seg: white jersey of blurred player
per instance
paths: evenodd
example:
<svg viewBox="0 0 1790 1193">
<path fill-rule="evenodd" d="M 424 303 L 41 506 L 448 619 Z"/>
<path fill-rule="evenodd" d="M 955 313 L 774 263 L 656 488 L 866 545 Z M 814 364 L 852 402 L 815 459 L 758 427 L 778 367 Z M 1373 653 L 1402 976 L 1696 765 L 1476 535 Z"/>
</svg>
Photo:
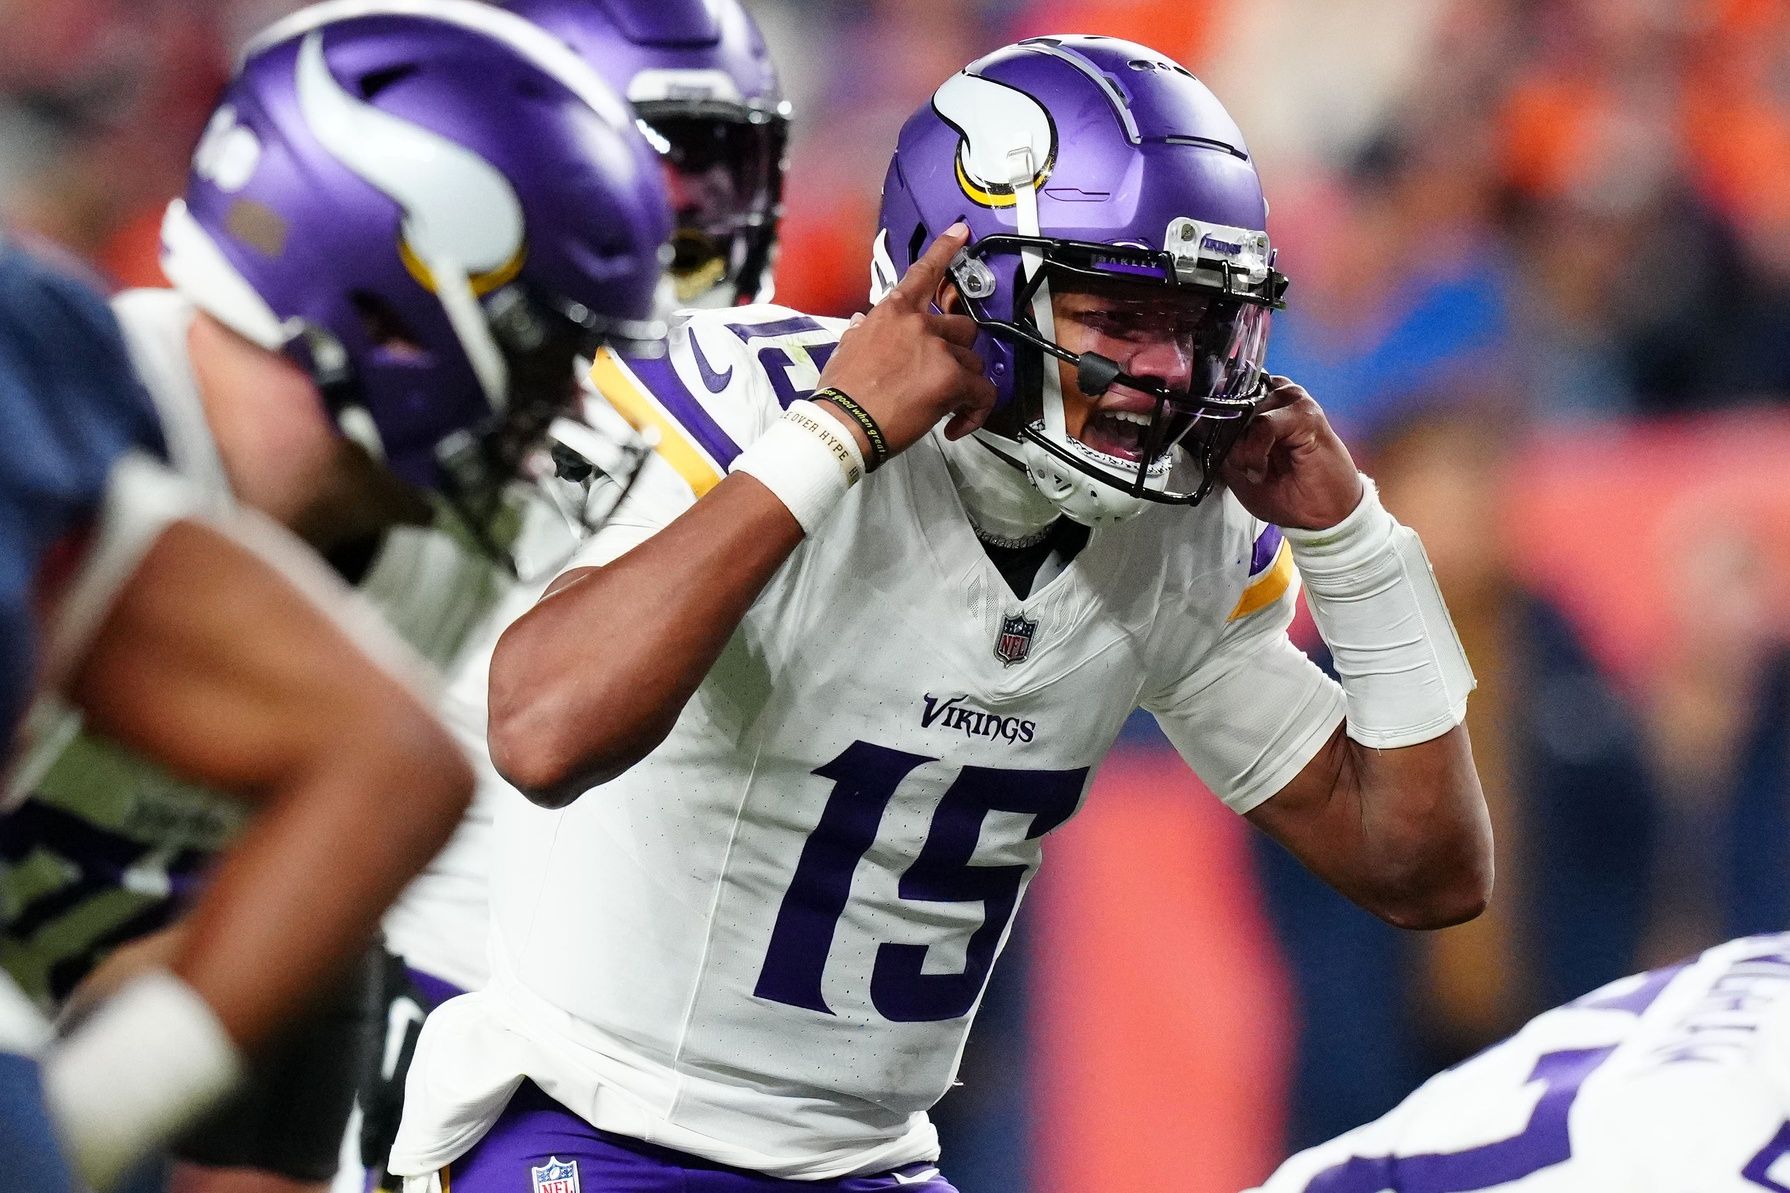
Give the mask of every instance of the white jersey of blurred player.
<svg viewBox="0 0 1790 1193">
<path fill-rule="evenodd" d="M 357 586 L 398 634 L 439 670 L 456 679 L 438 697 L 437 710 L 482 771 L 480 789 L 484 794 L 449 844 L 388 915 L 387 933 L 394 949 L 412 965 L 467 989 L 484 983 L 485 867 L 489 828 L 488 797 L 502 783 L 490 768 L 484 744 L 483 670 L 498 631 L 538 597 L 542 584 L 519 585 L 489 558 L 441 529 L 393 528 L 370 569 Z M 136 366 L 160 413 L 172 463 L 222 510 L 235 502 L 195 382 L 185 343 L 196 310 L 190 301 L 172 290 L 138 290 L 121 295 L 113 304 Z M 576 541 L 569 527 L 538 516 L 529 520 L 530 542 L 515 547 L 522 557 L 563 559 Z M 438 521 L 443 526 L 455 525 L 449 514 Z"/>
<path fill-rule="evenodd" d="M 1342 695 L 1287 639 L 1297 580 L 1281 538 L 1224 496 L 1191 509 L 1162 507 L 1092 537 L 1070 567 L 1047 564 L 1024 600 L 1014 595 L 970 529 L 953 472 L 957 451 L 936 434 L 890 461 L 795 551 L 759 597 L 665 742 L 625 774 L 561 810 L 538 809 L 513 793 L 497 802 L 491 986 L 447 1004 L 424 1024 L 391 1171 L 419 1178 L 456 1159 L 488 1129 L 524 1076 L 600 1128 L 777 1177 L 820 1179 L 936 1158 L 938 1140 L 925 1112 L 951 1085 L 975 1008 L 1041 852 L 1041 838 L 1072 815 L 1129 713 L 1150 708 L 1193 768 L 1232 809 L 1245 812 L 1283 787 L 1341 723 Z M 719 480 L 734 457 L 812 388 L 844 325 L 764 306 L 688 314 L 663 362 L 598 356 L 597 387 L 636 426 L 658 433 L 660 448 L 625 507 L 580 550 L 571 567 L 603 565 L 657 532 Z"/>
<path fill-rule="evenodd" d="M 1546 1193 L 1739 1193 L 1790 1189 L 1790 933 L 1732 940 L 1678 966 L 1626 978 L 1532 1020 L 1512 1038 L 1427 1082 L 1385 1117 L 1292 1158 L 1254 1193 L 1452 1193 L 1491 1189 Z"/>
</svg>

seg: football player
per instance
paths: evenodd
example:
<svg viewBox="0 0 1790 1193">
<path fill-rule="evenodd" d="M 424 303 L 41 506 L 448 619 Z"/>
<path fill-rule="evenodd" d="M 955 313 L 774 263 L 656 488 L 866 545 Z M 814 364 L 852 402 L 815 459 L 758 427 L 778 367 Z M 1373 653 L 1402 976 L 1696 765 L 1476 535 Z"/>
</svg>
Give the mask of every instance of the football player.
<svg viewBox="0 0 1790 1193">
<path fill-rule="evenodd" d="M 72 1187 L 39 1103 L 46 1100 L 75 1173 L 98 1189 L 232 1085 L 243 1053 L 257 1048 L 360 948 L 386 902 L 440 845 L 465 805 L 472 779 L 453 742 L 410 690 L 409 665 L 362 629 L 353 638 L 318 606 L 343 594 L 270 528 L 208 521 L 189 488 L 160 465 L 164 439 L 104 300 L 80 283 L 0 240 L 0 395 L 8 420 L 0 447 L 0 537 L 5 547 L 0 713 L 10 754 L 21 714 L 35 693 L 60 693 L 94 731 L 261 808 L 255 826 L 219 868 L 168 964 L 140 974 L 44 1054 L 41 1084 L 34 1055 L 47 1047 L 48 1031 L 6 978 L 0 984 L 0 1190 L 63 1191 Z M 28 863 L 41 882 L 55 866 L 35 857 Z M 9 849 L 18 843 L 9 824 L 0 833 Z M 368 789 L 391 797 L 367 808 Z"/>
<path fill-rule="evenodd" d="M 1384 1117 L 1291 1158 L 1254 1193 L 1453 1193 L 1514 1187 L 1535 1193 L 1743 1193 L 1790 1188 L 1790 933 L 1732 940 L 1678 965 L 1626 978 L 1537 1017 L 1509 1039 L 1430 1079 Z"/>
<path fill-rule="evenodd" d="M 669 269 L 679 307 L 711 307 L 770 301 L 790 109 L 760 30 L 739 0 L 502 0 L 504 6 L 561 38 L 627 98 L 663 163 L 675 224 Z"/>
<path fill-rule="evenodd" d="M 547 456 L 535 450 L 550 427 L 563 436 L 580 430 L 563 416 L 577 400 L 579 367 L 597 345 L 654 341 L 670 215 L 659 163 L 623 101 L 562 43 L 516 15 L 480 3 L 354 3 L 312 7 L 255 40 L 197 149 L 187 193 L 166 215 L 163 259 L 175 289 L 126 293 L 114 305 L 169 437 L 175 463 L 224 507 L 240 501 L 289 525 L 354 581 L 424 656 L 447 664 L 514 578 L 498 561 L 524 558 L 540 513 L 568 548 L 573 538 L 551 510 L 517 510 L 508 481 Z M 216 802 L 92 740 L 63 751 L 18 819 L 29 846 L 12 873 L 25 907 L 14 920 L 13 964 L 44 999 L 59 1000 L 104 950 L 163 922 L 237 826 Z M 211 1170 L 252 1171 L 304 1186 L 332 1175 L 359 1065 L 363 1001 L 357 985 L 253 1073 L 250 1091 L 180 1151 Z M 184 937 L 184 925 L 94 976 L 99 986 Z M 68 864 L 57 879 L 31 881 L 29 858 L 60 855 Z"/>
<path fill-rule="evenodd" d="M 492 760 L 527 795 L 498 805 L 490 985 L 444 1004 L 422 1027 L 392 1166 L 413 1188 L 638 1190 L 947 1189 L 926 1109 L 950 1086 L 967 1029 L 1048 833 L 1070 817 L 1129 713 L 1147 707 L 1210 789 L 1365 908 L 1406 927 L 1444 926 L 1476 915 L 1490 890 L 1489 827 L 1462 720 L 1472 677 L 1417 540 L 1384 510 L 1309 395 L 1262 370 L 1269 316 L 1282 299 L 1258 177 L 1239 131 L 1203 84 L 1151 49 L 1105 37 L 1050 37 L 1003 48 L 948 80 L 904 128 L 885 185 L 872 312 L 851 326 L 765 305 L 690 315 L 659 362 L 599 353 L 593 377 L 617 409 L 658 434 L 658 453 L 622 508 L 497 645 L 488 684 Z M 1301 575 L 1344 682 L 1326 680 L 1285 636 Z"/>
<path fill-rule="evenodd" d="M 504 5 L 562 39 L 630 101 L 662 163 L 675 221 L 671 274 L 680 306 L 729 307 L 769 299 L 789 111 L 762 36 L 739 0 L 510 0 Z M 423 1015 L 450 996 L 485 985 L 488 887 L 487 870 L 492 802 L 514 792 L 481 762 L 479 795 L 453 842 L 398 901 L 386 916 L 388 1029 L 392 1032 L 362 1091 L 362 1156 L 380 1161 L 387 1155 L 398 1124 L 407 1059 Z M 498 622 L 479 646 L 463 651 L 447 695 L 451 723 L 467 726 L 474 755 L 483 756 L 486 665 Z M 524 594 L 511 619 L 540 595 L 538 583 Z"/>
</svg>

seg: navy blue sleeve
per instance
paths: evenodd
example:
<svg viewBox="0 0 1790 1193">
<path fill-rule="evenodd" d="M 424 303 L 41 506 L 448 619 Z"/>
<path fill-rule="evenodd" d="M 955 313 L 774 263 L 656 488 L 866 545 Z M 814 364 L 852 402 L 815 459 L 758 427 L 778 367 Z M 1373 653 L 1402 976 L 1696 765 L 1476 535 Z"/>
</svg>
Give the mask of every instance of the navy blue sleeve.
<svg viewBox="0 0 1790 1193">
<path fill-rule="evenodd" d="M 4 726 L 8 749 L 32 690 L 36 665 L 40 593 L 51 572 L 75 567 L 100 509 L 114 462 L 133 448 L 166 457 L 154 406 L 133 374 L 120 331 L 103 296 L 86 283 L 13 244 L 0 240 L 0 461 L 0 726 Z"/>
</svg>

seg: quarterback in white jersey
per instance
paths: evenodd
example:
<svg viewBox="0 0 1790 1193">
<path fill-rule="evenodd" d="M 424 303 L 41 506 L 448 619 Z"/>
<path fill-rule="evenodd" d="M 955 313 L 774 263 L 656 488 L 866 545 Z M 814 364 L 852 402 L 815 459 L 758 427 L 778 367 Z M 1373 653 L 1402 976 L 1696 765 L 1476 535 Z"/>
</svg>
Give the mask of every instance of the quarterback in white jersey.
<svg viewBox="0 0 1790 1193">
<path fill-rule="evenodd" d="M 1235 127 L 1200 83 L 1147 48 L 1102 38 L 1050 38 L 1000 50 L 949 81 L 904 131 L 885 192 L 878 306 L 849 326 L 770 306 L 690 315 L 659 362 L 600 354 L 593 374 L 605 397 L 659 442 L 659 455 L 620 511 L 495 647 L 490 684 L 492 760 L 528 794 L 498 807 L 491 985 L 443 1006 L 422 1028 L 392 1167 L 417 1187 L 493 1193 L 522 1181 L 583 1190 L 947 1189 L 926 1111 L 950 1086 L 974 1011 L 1050 831 L 1071 817 L 1128 714 L 1148 707 L 1209 787 L 1367 908 L 1412 927 L 1475 915 L 1490 884 L 1485 813 L 1460 720 L 1471 679 L 1415 537 L 1385 513 L 1308 395 L 1261 370 L 1267 311 L 1280 302 L 1259 184 Z M 1285 638 L 1301 572 L 1346 682 L 1326 680 Z M 1108 187 L 1130 168 L 1133 187 L 1119 202 Z"/>
<path fill-rule="evenodd" d="M 1426 1082 L 1386 1116 L 1288 1160 L 1256 1193 L 1458 1193 L 1494 1189 L 1543 1193 L 1739 1193 L 1790 1188 L 1790 933 L 1731 940 L 1679 965 L 1626 978 L 1535 1018 L 1509 1039 Z"/>
</svg>

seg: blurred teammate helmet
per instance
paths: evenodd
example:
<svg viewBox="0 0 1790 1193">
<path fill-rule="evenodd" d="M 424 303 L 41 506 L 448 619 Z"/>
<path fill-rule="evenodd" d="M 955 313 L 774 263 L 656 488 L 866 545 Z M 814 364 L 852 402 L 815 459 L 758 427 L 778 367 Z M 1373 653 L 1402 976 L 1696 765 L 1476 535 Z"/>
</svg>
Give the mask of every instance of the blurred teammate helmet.
<svg viewBox="0 0 1790 1193">
<path fill-rule="evenodd" d="M 163 267 L 177 288 L 215 318 L 258 345 L 289 354 L 312 373 L 341 426 L 408 482 L 444 493 L 474 529 L 574 397 L 575 361 L 605 343 L 637 350 L 662 336 L 662 267 L 671 224 L 661 169 L 623 101 L 575 53 L 524 19 L 473 0 L 331 0 L 276 24 L 252 42 L 197 149 L 184 199 L 171 204 L 163 225 Z"/>
<path fill-rule="evenodd" d="M 940 233 L 960 218 L 971 228 L 971 242 L 951 271 L 964 308 L 983 327 L 977 343 L 1002 406 L 1018 402 L 1023 425 L 1019 443 L 982 433 L 1023 463 L 1034 485 L 1070 517 L 1092 526 L 1124 520 L 1155 501 L 1194 504 L 1212 489 L 1221 462 L 1261 397 L 1270 310 L 1280 306 L 1287 279 L 1273 268 L 1261 182 L 1238 129 L 1214 95 L 1186 69 L 1142 45 L 1102 36 L 1034 38 L 996 51 L 955 74 L 903 128 L 886 180 L 873 265 L 872 298 L 879 298 Z M 1066 350 L 1055 341 L 1051 286 L 1104 284 L 1158 287 L 1178 312 L 1176 338 L 1191 364 L 1191 382 L 1182 388 L 1127 374 L 1124 361 Z M 1092 397 L 1120 384 L 1155 399 L 1136 461 L 1098 451 L 1066 434 L 1057 359 L 1075 368 L 1080 390 Z"/>
<path fill-rule="evenodd" d="M 769 300 L 790 112 L 762 36 L 739 0 L 503 0 L 505 6 L 564 40 L 631 102 L 647 137 L 664 159 L 675 224 L 671 273 L 681 305 L 723 306 Z"/>
</svg>

